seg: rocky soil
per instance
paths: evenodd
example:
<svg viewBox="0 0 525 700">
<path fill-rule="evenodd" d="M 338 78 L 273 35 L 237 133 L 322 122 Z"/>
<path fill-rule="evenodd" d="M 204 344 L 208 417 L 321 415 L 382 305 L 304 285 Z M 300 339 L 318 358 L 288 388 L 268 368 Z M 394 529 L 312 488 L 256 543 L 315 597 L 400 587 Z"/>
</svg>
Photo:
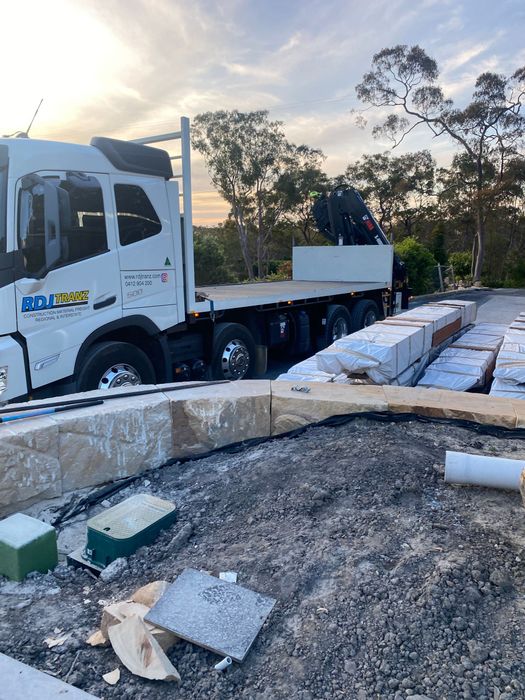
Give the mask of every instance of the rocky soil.
<svg viewBox="0 0 525 700">
<path fill-rule="evenodd" d="M 281 438 L 231 454 L 221 454 L 159 470 L 110 499 L 111 505 L 140 490 L 173 500 L 179 508 L 178 522 L 152 546 L 139 551 L 115 579 L 104 581 L 62 565 L 49 575 L 33 575 L 21 584 L 4 581 L 0 586 L 0 651 L 50 673 L 102 698 L 161 700 L 168 698 L 287 700 L 406 698 L 501 700 L 525 697 L 525 668 L 522 660 L 525 625 L 525 519 L 519 494 L 443 484 L 445 449 L 456 449 L 525 459 L 525 441 L 481 436 L 451 425 L 410 423 L 394 424 L 360 419 L 339 428 L 311 428 L 296 438 Z M 103 602 L 126 598 L 139 586 L 161 577 L 172 581 L 187 566 L 213 572 L 237 570 L 240 584 L 279 599 L 244 663 L 220 674 L 212 670 L 219 657 L 187 642 L 179 642 L 168 654 L 183 678 L 179 684 L 148 681 L 132 676 L 124 667 L 117 687 L 106 685 L 101 675 L 120 665 L 112 650 L 87 647 L 85 638 L 98 627 Z M 60 548 L 71 549 L 86 526 L 82 517 L 62 528 Z M 71 635 L 63 645 L 48 649 L 42 641 L 59 629 Z"/>
</svg>

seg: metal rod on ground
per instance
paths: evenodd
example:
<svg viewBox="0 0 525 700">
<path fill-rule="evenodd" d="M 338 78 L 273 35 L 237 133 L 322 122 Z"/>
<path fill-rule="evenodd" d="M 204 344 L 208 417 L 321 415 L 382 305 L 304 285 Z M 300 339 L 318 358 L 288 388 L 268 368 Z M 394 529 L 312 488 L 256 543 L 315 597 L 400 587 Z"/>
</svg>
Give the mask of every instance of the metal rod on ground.
<svg viewBox="0 0 525 700">
<path fill-rule="evenodd" d="M 204 382 L 186 385 L 177 384 L 161 388 L 135 391 L 116 394 L 110 394 L 108 391 L 108 396 L 104 396 L 104 401 L 121 398 L 128 398 L 157 393 L 177 391 L 230 383 L 230 380 L 218 380 L 214 381 Z M 72 406 L 81 407 L 86 403 L 93 401 L 92 397 L 82 399 L 73 399 L 61 401 L 51 402 L 44 404 L 38 404 L 28 409 L 21 408 L 20 406 L 12 408 L 0 408 L 0 415 L 16 413 L 26 410 L 36 410 L 58 406 Z"/>
<path fill-rule="evenodd" d="M 81 405 L 63 405 L 32 410 L 16 409 L 23 412 L 6 416 L 0 416 L 0 423 L 6 423 L 27 418 L 31 418 L 44 416 L 75 409 L 76 408 L 85 408 L 100 405 L 105 402 L 102 399 L 98 400 L 92 400 Z"/>
</svg>

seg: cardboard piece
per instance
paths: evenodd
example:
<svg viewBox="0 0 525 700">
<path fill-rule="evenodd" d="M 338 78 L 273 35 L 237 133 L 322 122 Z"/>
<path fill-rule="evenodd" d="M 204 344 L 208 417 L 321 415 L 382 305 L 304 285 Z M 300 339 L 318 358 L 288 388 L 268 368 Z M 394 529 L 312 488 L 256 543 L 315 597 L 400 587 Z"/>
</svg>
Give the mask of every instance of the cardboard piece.
<svg viewBox="0 0 525 700">
<path fill-rule="evenodd" d="M 131 673 L 147 679 L 169 681 L 180 681 L 180 675 L 164 653 L 156 640 L 147 628 L 145 621 L 136 615 L 127 618 L 119 624 L 109 627 L 108 632 L 113 649 L 121 661 Z"/>
</svg>

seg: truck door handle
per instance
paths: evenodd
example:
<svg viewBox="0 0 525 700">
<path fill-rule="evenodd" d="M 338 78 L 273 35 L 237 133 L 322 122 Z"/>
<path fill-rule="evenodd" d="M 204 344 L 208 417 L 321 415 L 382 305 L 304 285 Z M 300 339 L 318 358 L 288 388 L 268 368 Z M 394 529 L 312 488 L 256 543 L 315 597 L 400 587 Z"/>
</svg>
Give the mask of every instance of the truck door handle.
<svg viewBox="0 0 525 700">
<path fill-rule="evenodd" d="M 94 310 L 97 310 L 110 306 L 116 302 L 117 298 L 114 294 L 113 296 L 109 297 L 108 298 L 98 302 L 95 302 L 93 306 Z"/>
</svg>

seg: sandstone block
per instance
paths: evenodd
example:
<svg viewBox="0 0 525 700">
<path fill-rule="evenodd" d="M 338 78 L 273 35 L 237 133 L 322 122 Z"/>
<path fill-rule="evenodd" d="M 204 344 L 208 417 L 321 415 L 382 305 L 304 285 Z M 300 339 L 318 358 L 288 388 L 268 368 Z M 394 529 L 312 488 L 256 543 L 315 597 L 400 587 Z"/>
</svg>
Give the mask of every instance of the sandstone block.
<svg viewBox="0 0 525 700">
<path fill-rule="evenodd" d="M 137 474 L 148 469 L 160 466 L 168 460 L 171 452 L 172 428 L 169 401 L 163 393 L 109 400 L 103 405 L 84 409 L 80 408 L 56 415 L 52 419 L 58 429 L 58 449 L 62 478 L 63 491 L 91 486 Z M 87 392 L 83 397 L 99 396 L 100 392 Z"/>
<path fill-rule="evenodd" d="M 172 457 L 176 458 L 201 454 L 223 446 L 270 435 L 270 382 L 265 380 L 245 380 L 236 382 L 183 390 L 166 394 L 170 402 L 173 427 Z"/>
<path fill-rule="evenodd" d="M 419 388 L 384 386 L 389 410 L 395 413 L 410 412 L 431 417 L 466 420 L 482 424 L 493 425 L 509 428 L 515 428 L 517 420 L 516 412 L 511 400 L 497 398 L 479 394 L 470 394 L 444 390 L 438 390 Z"/>
<path fill-rule="evenodd" d="M 300 386 L 306 386 L 311 390 L 306 393 L 291 390 L 298 383 L 281 381 L 272 382 L 272 435 L 281 434 L 310 424 L 316 423 L 332 416 L 361 412 L 375 411 L 379 412 L 389 410 L 382 386 L 356 386 L 339 384 L 299 383 Z"/>
<path fill-rule="evenodd" d="M 6 515 L 22 509 L 37 501 L 62 495 L 60 467 L 58 457 L 58 430 L 56 424 L 49 418 L 43 417 L 36 419 L 25 419 L 0 425 L 0 515 Z"/>
</svg>

